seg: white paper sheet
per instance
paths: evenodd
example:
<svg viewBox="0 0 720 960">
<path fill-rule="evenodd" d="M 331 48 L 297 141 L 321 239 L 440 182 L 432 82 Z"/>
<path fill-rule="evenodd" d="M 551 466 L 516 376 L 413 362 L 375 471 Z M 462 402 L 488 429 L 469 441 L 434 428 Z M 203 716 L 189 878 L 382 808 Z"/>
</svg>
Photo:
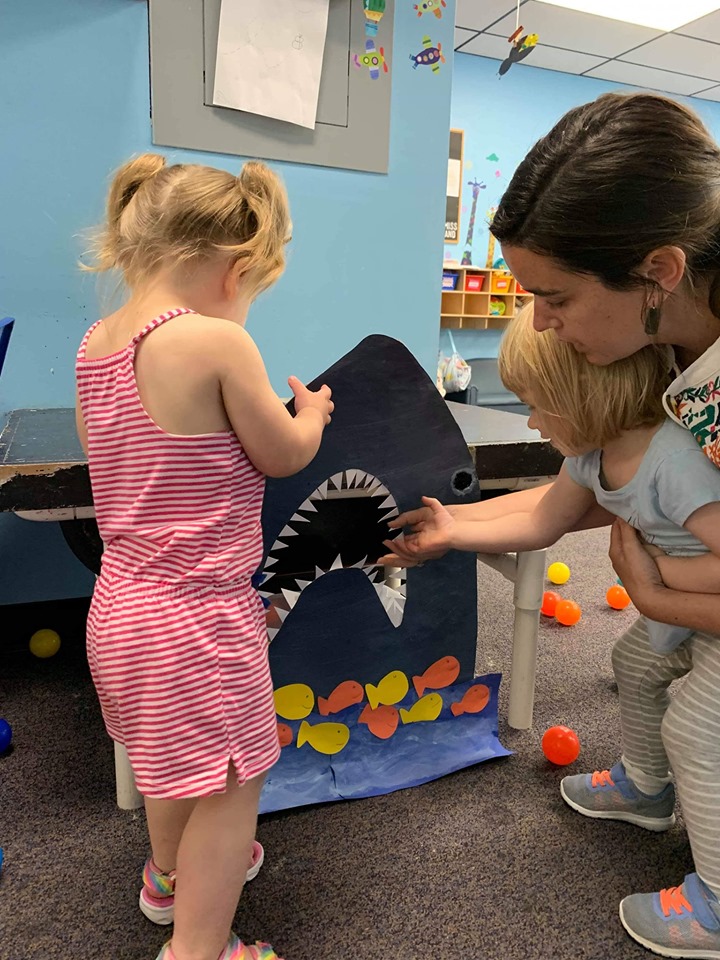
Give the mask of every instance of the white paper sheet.
<svg viewBox="0 0 720 960">
<path fill-rule="evenodd" d="M 315 127 L 330 0 L 222 0 L 213 99 L 214 104 L 282 120 L 311 129 Z"/>
<path fill-rule="evenodd" d="M 447 187 L 446 194 L 449 197 L 460 197 L 460 185 L 462 162 L 457 159 L 448 159 Z"/>
</svg>

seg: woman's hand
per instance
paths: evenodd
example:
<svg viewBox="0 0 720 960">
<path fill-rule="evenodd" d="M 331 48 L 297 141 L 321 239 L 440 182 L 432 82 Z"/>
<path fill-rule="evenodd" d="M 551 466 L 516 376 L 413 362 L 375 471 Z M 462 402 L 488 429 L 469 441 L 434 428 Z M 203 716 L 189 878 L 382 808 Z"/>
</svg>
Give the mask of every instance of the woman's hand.
<svg viewBox="0 0 720 960">
<path fill-rule="evenodd" d="M 452 514 L 436 499 L 424 497 L 422 509 L 403 514 L 393 522 L 392 526 L 411 526 L 413 533 L 406 535 L 402 535 L 394 540 L 387 540 L 383 542 L 392 552 L 378 559 L 378 563 L 389 566 L 409 567 L 421 565 L 427 560 L 441 558 L 451 547 L 451 534 L 455 524 Z M 403 518 L 409 518 L 402 523 Z"/>
<path fill-rule="evenodd" d="M 647 549 L 647 545 L 643 544 L 636 530 L 623 520 L 617 518 L 612 525 L 609 556 L 615 570 L 637 609 L 644 615 L 653 616 L 653 600 L 658 591 L 666 591 L 659 569 L 651 553 L 659 548 Z"/>
</svg>

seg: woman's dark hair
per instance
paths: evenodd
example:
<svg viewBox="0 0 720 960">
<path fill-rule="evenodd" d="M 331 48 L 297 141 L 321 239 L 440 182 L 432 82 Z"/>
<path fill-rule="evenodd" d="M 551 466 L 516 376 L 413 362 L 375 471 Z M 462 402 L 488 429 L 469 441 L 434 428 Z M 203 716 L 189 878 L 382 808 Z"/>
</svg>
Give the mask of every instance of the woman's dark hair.
<svg viewBox="0 0 720 960">
<path fill-rule="evenodd" d="M 612 289 L 654 286 L 635 272 L 650 251 L 666 245 L 678 246 L 686 253 L 689 283 L 702 279 L 709 284 L 711 310 L 720 317 L 720 149 L 696 114 L 673 100 L 642 92 L 632 95 L 608 94 L 568 112 L 545 137 L 537 142 L 517 169 L 499 205 L 490 228 L 499 243 L 521 247 L 552 258 L 574 273 L 594 275 Z"/>
</svg>

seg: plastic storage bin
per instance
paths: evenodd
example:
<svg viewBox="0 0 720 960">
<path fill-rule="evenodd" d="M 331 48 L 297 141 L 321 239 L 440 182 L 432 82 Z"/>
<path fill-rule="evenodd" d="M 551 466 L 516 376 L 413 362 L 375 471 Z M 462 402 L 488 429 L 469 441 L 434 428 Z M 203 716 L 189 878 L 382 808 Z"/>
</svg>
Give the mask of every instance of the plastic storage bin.
<svg viewBox="0 0 720 960">
<path fill-rule="evenodd" d="M 465 292 L 481 292 L 484 284 L 485 276 L 484 274 L 473 274 L 467 273 L 465 277 Z"/>
<path fill-rule="evenodd" d="M 452 291 L 456 289 L 458 278 L 457 274 L 443 272 L 442 281 L 442 291 Z"/>
<path fill-rule="evenodd" d="M 512 275 L 504 273 L 492 273 L 491 290 L 492 293 L 505 294 L 511 293 Z"/>
</svg>

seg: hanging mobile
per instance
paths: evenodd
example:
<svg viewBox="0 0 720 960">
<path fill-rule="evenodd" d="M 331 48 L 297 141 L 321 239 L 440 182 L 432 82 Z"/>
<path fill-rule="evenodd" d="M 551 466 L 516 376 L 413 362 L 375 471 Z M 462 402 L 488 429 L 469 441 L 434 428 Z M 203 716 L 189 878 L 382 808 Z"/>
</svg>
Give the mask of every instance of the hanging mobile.
<svg viewBox="0 0 720 960">
<path fill-rule="evenodd" d="M 527 34 L 523 35 L 523 27 L 519 22 L 520 0 L 517 0 L 516 15 L 516 28 L 507 41 L 513 45 L 508 56 L 501 64 L 499 71 L 499 76 L 505 75 L 513 64 L 520 62 L 526 58 L 533 50 L 537 44 L 539 39 L 538 34 Z"/>
</svg>

